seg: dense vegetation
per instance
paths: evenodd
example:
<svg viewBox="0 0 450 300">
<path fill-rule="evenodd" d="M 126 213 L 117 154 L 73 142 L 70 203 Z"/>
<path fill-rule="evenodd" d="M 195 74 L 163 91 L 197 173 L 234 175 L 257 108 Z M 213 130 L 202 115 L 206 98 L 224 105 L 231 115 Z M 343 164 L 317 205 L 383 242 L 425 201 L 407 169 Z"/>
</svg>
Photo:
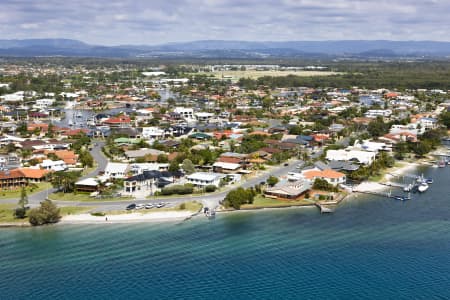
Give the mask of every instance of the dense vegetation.
<svg viewBox="0 0 450 300">
<path fill-rule="evenodd" d="M 257 191 L 253 188 L 251 188 L 245 189 L 241 187 L 236 189 L 229 192 L 223 201 L 224 206 L 228 208 L 231 207 L 238 210 L 241 206 L 243 204 L 252 204 L 255 196 L 257 195 Z"/>
<path fill-rule="evenodd" d="M 29 215 L 29 222 L 34 226 L 56 223 L 60 220 L 60 210 L 52 201 L 48 200 L 44 200 L 41 204 L 39 208 L 35 208 L 30 210 Z"/>
</svg>

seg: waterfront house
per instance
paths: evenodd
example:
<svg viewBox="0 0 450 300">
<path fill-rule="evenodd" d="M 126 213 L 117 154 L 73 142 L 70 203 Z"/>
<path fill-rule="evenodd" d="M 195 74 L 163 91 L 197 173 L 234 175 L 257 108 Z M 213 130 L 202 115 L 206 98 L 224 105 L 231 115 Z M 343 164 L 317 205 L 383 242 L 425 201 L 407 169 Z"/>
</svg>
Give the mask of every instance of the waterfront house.
<svg viewBox="0 0 450 300">
<path fill-rule="evenodd" d="M 340 150 L 328 150 L 326 155 L 326 159 L 330 161 L 336 160 L 337 161 L 341 161 L 356 162 L 360 164 L 368 165 L 372 164 L 376 157 L 376 152 L 365 151 L 357 150 L 346 150 L 342 149 Z"/>
<path fill-rule="evenodd" d="M 223 174 L 206 172 L 196 172 L 186 177 L 188 183 L 190 183 L 197 187 L 204 187 L 209 185 L 213 185 L 217 187 L 219 187 L 221 179 L 227 177 Z"/>
<path fill-rule="evenodd" d="M 332 185 L 343 184 L 346 182 L 346 175 L 343 173 L 339 172 L 329 169 L 323 170 L 314 169 L 310 170 L 307 170 L 302 172 L 304 178 L 309 181 L 312 182 L 317 178 L 325 180 Z"/>
<path fill-rule="evenodd" d="M 311 182 L 306 181 L 302 180 L 299 180 L 282 185 L 276 185 L 275 187 L 269 188 L 264 191 L 264 195 L 267 197 L 281 199 L 291 200 L 295 200 L 299 198 L 311 189 L 312 185 Z"/>
</svg>

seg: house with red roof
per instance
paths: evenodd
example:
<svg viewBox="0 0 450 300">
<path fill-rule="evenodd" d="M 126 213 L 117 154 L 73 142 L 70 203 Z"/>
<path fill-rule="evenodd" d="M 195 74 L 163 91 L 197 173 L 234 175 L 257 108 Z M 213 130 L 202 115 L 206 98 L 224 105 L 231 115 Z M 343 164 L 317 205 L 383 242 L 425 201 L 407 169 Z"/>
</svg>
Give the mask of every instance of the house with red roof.
<svg viewBox="0 0 450 300">
<path fill-rule="evenodd" d="M 131 118 L 130 117 L 125 115 L 120 115 L 122 116 L 108 118 L 107 120 L 103 121 L 104 124 L 109 126 L 112 127 L 120 128 L 121 127 L 127 127 L 129 126 L 131 122 Z"/>
<path fill-rule="evenodd" d="M 346 175 L 343 173 L 335 171 L 331 169 L 320 170 L 318 169 L 310 169 L 312 170 L 307 170 L 303 172 L 302 173 L 303 177 L 308 180 L 312 182 L 317 178 L 325 180 L 329 183 L 334 185 L 346 183 Z"/>
</svg>

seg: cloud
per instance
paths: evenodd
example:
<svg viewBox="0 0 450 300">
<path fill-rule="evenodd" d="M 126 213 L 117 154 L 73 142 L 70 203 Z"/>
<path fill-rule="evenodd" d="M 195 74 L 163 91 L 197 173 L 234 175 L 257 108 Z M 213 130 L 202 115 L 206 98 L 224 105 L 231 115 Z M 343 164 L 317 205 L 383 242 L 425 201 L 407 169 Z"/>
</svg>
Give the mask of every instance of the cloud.
<svg viewBox="0 0 450 300">
<path fill-rule="evenodd" d="M 257 41 L 361 39 L 430 40 L 449 41 L 450 21 L 447 17 L 450 10 L 450 2 L 446 0 L 329 0 L 325 1 L 313 0 L 160 0 L 145 1 L 125 0 L 82 0 L 66 1 L 63 6 L 59 0 L 36 1 L 32 0 L 2 0 L 2 9 L 0 13 L 0 37 L 5 38 L 73 38 L 96 44 L 114 45 L 123 44 L 159 44 L 167 42 L 187 41 L 201 39 L 247 40 Z"/>
</svg>

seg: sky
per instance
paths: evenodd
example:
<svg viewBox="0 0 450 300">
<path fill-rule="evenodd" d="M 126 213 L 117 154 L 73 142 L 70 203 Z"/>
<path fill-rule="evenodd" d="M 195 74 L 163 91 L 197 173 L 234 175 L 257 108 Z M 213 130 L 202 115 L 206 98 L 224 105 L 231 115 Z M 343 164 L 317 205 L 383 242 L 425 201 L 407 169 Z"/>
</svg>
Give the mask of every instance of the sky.
<svg viewBox="0 0 450 300">
<path fill-rule="evenodd" d="M 53 38 L 67 38 L 80 40 L 91 44 L 104 45 L 123 45 L 127 44 L 148 45 L 199 40 L 293 41 L 312 40 L 373 40 L 377 39 L 396 40 L 423 40 L 450 41 L 450 0 L 269 0 L 75 0 L 0 0 L 0 39 Z"/>
</svg>

